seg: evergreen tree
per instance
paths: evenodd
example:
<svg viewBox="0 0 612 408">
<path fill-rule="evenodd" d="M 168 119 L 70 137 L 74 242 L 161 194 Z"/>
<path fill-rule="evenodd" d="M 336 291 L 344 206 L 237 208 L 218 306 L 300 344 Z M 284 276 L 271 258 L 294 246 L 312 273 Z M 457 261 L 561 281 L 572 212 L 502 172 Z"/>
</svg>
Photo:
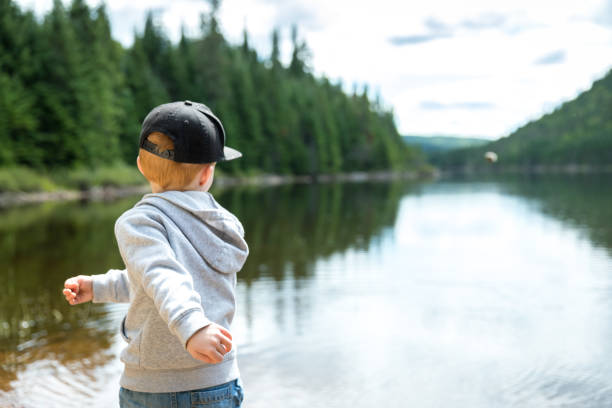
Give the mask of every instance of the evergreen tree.
<svg viewBox="0 0 612 408">
<path fill-rule="evenodd" d="M 73 0 L 69 11 L 70 21 L 78 41 L 76 46 L 79 62 L 77 76 L 72 80 L 76 90 L 76 96 L 78 120 L 77 124 L 83 151 L 81 164 L 90 166 L 114 161 L 120 157 L 120 150 L 118 142 L 119 128 L 118 95 L 117 97 L 118 86 L 121 82 L 119 61 L 114 51 L 114 45 L 110 35 L 110 26 L 103 6 L 97 9 L 94 15 L 90 9 L 83 0 Z"/>
<path fill-rule="evenodd" d="M 292 147 L 290 143 L 290 130 L 296 127 L 296 119 L 290 108 L 288 85 L 286 74 L 280 60 L 280 35 L 278 29 L 274 29 L 271 37 L 272 45 L 272 51 L 267 66 L 259 63 L 253 65 L 254 75 L 254 85 L 257 92 L 258 102 L 264 137 L 266 139 L 271 171 L 282 173 L 291 173 L 291 165 Z"/>
<path fill-rule="evenodd" d="M 272 50 L 270 58 L 272 71 L 277 72 L 281 70 L 282 66 L 280 60 L 280 47 L 279 43 L 280 41 L 280 37 L 278 28 L 274 28 L 272 35 Z"/>
<path fill-rule="evenodd" d="M 131 92 L 136 119 L 137 121 L 141 122 L 149 111 L 154 107 L 158 105 L 169 101 L 169 95 L 162 81 L 155 73 L 146 54 L 142 38 L 136 35 L 132 48 L 128 51 L 124 65 L 126 80 Z"/>
<path fill-rule="evenodd" d="M 175 73 L 176 69 L 173 65 L 173 56 L 172 44 L 165 34 L 161 26 L 155 22 L 154 16 L 153 12 L 149 12 L 146 18 L 144 30 L 141 39 L 142 50 L 146 57 L 153 73 L 163 85 L 170 97 L 174 98 L 178 93 L 177 82 L 175 78 Z"/>
<path fill-rule="evenodd" d="M 299 40 L 298 36 L 298 32 L 297 25 L 292 25 L 291 37 L 293 46 L 292 57 L 291 62 L 289 68 L 289 72 L 293 75 L 298 77 L 308 72 L 309 70 L 308 65 L 307 65 L 310 58 L 310 52 L 305 42 Z"/>
<path fill-rule="evenodd" d="M 48 166 L 69 166 L 75 163 L 82 163 L 85 158 L 83 147 L 84 134 L 79 131 L 79 115 L 82 104 L 79 93 L 82 89 L 80 81 L 82 81 L 81 60 L 79 53 L 79 46 L 77 38 L 66 11 L 60 0 L 54 0 L 53 8 L 43 21 L 41 33 L 41 61 L 44 71 L 40 73 L 38 88 L 40 98 L 39 103 L 39 118 L 40 122 L 39 145 L 45 151 L 44 164 Z"/>
<path fill-rule="evenodd" d="M 35 107 L 37 103 L 32 92 L 34 79 L 37 72 L 38 65 L 35 59 L 36 41 L 40 37 L 38 26 L 31 12 L 23 14 L 10 0 L 0 0 L 0 143 L 3 147 L 0 151 L 0 162 L 1 166 L 20 164 L 39 165 L 42 160 L 43 151 L 37 146 L 36 133 L 38 122 Z"/>
<path fill-rule="evenodd" d="M 171 60 L 173 76 L 175 83 L 175 90 L 176 94 L 171 95 L 173 100 L 202 100 L 202 96 L 198 94 L 198 90 L 203 89 L 203 83 L 195 65 L 195 54 L 193 41 L 189 40 L 186 36 L 184 27 L 181 28 L 181 37 L 177 46 L 172 49 Z"/>
<path fill-rule="evenodd" d="M 214 111 L 225 111 L 229 108 L 223 105 L 229 98 L 230 92 L 230 86 L 227 73 L 230 64 L 227 46 L 225 39 L 219 30 L 217 15 L 220 4 L 220 0 L 208 0 L 211 6 L 211 10 L 210 14 L 201 16 L 201 23 L 202 37 L 198 45 L 198 50 L 196 62 L 196 67 L 198 75 L 202 77 L 203 95 L 207 105 Z"/>
<path fill-rule="evenodd" d="M 32 155 L 31 160 L 27 160 L 28 155 L 26 150 L 33 145 L 31 136 L 36 129 L 37 125 L 37 118 L 33 115 L 34 99 L 20 81 L 0 71 L 0 146 L 0 165 L 5 166 L 19 164 L 24 164 L 38 165 L 43 153 L 38 149 L 31 151 Z"/>
<path fill-rule="evenodd" d="M 234 130 L 240 134 L 238 140 L 241 149 L 249 153 L 250 157 L 244 156 L 244 166 L 248 168 L 254 168 L 261 164 L 262 169 L 270 169 L 269 159 L 266 153 L 267 145 L 263 137 L 263 132 L 258 104 L 252 76 L 252 69 L 251 67 L 252 59 L 251 51 L 248 46 L 248 36 L 245 32 L 242 48 L 233 53 L 234 59 L 231 64 L 232 68 L 232 95 L 230 108 L 240 120 L 236 123 Z"/>
</svg>

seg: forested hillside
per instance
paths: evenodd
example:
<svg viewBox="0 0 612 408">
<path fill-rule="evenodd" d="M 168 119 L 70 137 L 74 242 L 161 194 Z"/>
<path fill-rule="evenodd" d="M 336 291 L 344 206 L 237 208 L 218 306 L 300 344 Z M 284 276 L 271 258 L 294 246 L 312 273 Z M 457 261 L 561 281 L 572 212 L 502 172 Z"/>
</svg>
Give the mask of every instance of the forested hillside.
<svg viewBox="0 0 612 408">
<path fill-rule="evenodd" d="M 517 166 L 527 169 L 536 166 L 556 166 L 581 165 L 596 169 L 612 165 L 612 70 L 606 76 L 595 82 L 590 89 L 582 93 L 574 100 L 564 103 L 553 112 L 523 126 L 510 135 L 499 140 L 478 148 L 461 149 L 434 157 L 435 164 L 446 168 L 479 167 L 487 165 L 482 157 L 487 150 L 497 152 L 499 159 L 497 166 Z"/>
<path fill-rule="evenodd" d="M 272 54 L 263 58 L 251 48 L 246 31 L 242 44 L 230 45 L 220 31 L 216 15 L 220 1 L 211 0 L 212 12 L 202 17 L 201 33 L 196 39 L 183 35 L 178 43 L 172 44 L 152 15 L 148 16 L 143 33 L 136 34 L 132 47 L 126 49 L 111 37 L 109 20 L 103 5 L 91 10 L 83 0 L 75 0 L 67 7 L 55 0 L 52 10 L 41 19 L 19 7 L 10 0 L 0 0 L 0 167 L 23 166 L 39 169 L 94 167 L 119 162 L 134 164 L 140 124 L 147 112 L 156 105 L 174 100 L 189 99 L 206 103 L 222 119 L 228 135 L 228 144 L 242 151 L 245 158 L 223 167 L 228 172 L 258 171 L 272 173 L 311 174 L 366 170 L 408 168 L 418 160 L 418 155 L 403 143 L 396 129 L 392 112 L 373 102 L 365 91 L 347 95 L 340 84 L 313 75 L 309 67 L 309 50 L 294 28 L 291 64 L 285 66 L 280 62 L 279 31 L 271 32 Z"/>
<path fill-rule="evenodd" d="M 462 148 L 478 146 L 488 143 L 486 139 L 462 137 L 444 136 L 405 136 L 401 136 L 407 144 L 420 147 L 423 152 L 427 154 L 438 152 L 443 152 Z"/>
</svg>

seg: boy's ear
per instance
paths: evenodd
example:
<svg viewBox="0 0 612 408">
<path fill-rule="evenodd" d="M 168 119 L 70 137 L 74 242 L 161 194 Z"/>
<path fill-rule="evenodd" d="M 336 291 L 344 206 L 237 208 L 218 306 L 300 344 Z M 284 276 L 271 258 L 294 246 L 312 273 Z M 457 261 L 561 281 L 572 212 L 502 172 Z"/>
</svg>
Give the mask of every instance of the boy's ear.
<svg viewBox="0 0 612 408">
<path fill-rule="evenodd" d="M 214 164 L 209 164 L 205 166 L 200 174 L 200 178 L 199 183 L 200 186 L 205 185 L 212 176 L 213 176 L 214 172 L 215 164 L 213 163 Z"/>
<path fill-rule="evenodd" d="M 137 156 L 137 167 L 140 172 L 144 177 L 144 174 L 142 170 L 140 159 L 140 156 Z"/>
</svg>

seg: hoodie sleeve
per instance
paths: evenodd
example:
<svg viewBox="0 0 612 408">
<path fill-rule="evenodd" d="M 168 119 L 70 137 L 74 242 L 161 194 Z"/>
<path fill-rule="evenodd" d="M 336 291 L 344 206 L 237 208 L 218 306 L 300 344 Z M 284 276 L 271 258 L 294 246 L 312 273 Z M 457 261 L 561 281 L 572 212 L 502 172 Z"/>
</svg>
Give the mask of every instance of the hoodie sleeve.
<svg viewBox="0 0 612 408">
<path fill-rule="evenodd" d="M 120 252 L 127 268 L 132 276 L 140 282 L 133 282 L 142 286 L 145 292 L 153 301 L 161 317 L 168 325 L 171 332 L 176 335 L 185 348 L 188 339 L 197 331 L 211 323 L 205 315 L 201 302 L 200 296 L 194 289 L 192 277 L 182 264 L 177 260 L 173 250 L 168 243 L 166 231 L 163 225 L 152 217 L 142 212 L 128 212 L 119 218 L 115 226 L 115 232 Z"/>
<path fill-rule="evenodd" d="M 94 275 L 92 276 L 93 288 L 93 303 L 100 303 L 109 302 L 118 303 L 125 303 L 129 302 L 129 282 L 126 270 L 119 270 L 111 269 L 106 274 Z"/>
</svg>

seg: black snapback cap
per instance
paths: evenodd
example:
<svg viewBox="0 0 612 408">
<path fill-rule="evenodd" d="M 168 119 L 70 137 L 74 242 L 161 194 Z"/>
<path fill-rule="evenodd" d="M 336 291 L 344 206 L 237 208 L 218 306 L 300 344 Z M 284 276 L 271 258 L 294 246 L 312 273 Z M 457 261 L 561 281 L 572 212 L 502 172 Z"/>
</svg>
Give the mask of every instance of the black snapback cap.
<svg viewBox="0 0 612 408">
<path fill-rule="evenodd" d="M 141 129 L 139 147 L 155 155 L 178 162 L 187 163 L 208 163 L 231 160 L 243 156 L 240 152 L 225 145 L 225 132 L 221 122 L 206 105 L 186 100 L 159 105 L 155 108 L 145 117 Z M 159 153 L 155 144 L 146 139 L 152 132 L 160 132 L 170 137 L 174 144 L 174 149 Z"/>
</svg>

